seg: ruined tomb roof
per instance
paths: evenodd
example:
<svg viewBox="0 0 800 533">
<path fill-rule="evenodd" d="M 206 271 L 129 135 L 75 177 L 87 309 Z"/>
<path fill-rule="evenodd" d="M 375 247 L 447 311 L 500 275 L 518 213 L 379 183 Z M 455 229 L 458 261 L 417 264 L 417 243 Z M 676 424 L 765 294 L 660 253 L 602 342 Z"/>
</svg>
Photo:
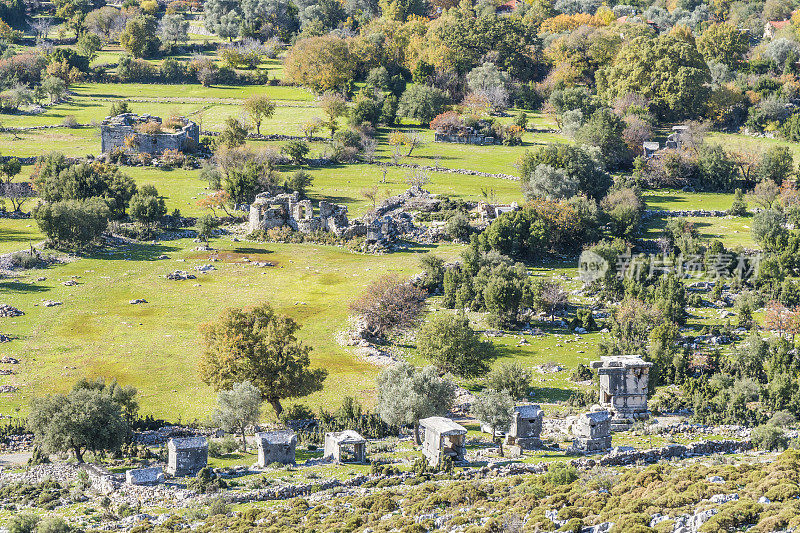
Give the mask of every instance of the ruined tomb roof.
<svg viewBox="0 0 800 533">
<path fill-rule="evenodd" d="M 522 405 L 514 407 L 514 411 L 520 413 L 520 417 L 524 419 L 529 419 L 538 418 L 543 416 L 543 412 L 541 408 L 538 404 L 531 404 L 529 405 Z"/>
<path fill-rule="evenodd" d="M 467 430 L 462 426 L 447 418 L 441 417 L 428 417 L 430 418 L 421 419 L 419 423 L 421 427 L 435 431 L 441 435 L 453 435 L 466 434 Z"/>
<path fill-rule="evenodd" d="M 275 445 L 291 445 L 296 444 L 297 440 L 296 435 L 292 430 L 282 430 L 281 431 L 265 432 L 260 432 L 255 435 L 257 443 L 260 445 L 266 444 Z"/>
<path fill-rule="evenodd" d="M 638 368 L 650 368 L 654 363 L 644 361 L 640 355 L 620 355 L 618 356 L 602 356 L 600 361 L 595 361 L 591 362 L 591 368 L 596 369 L 621 368 L 621 369 Z"/>
<path fill-rule="evenodd" d="M 326 437 L 330 436 L 336 444 L 341 445 L 364 444 L 367 440 L 354 430 L 345 430 L 341 432 L 327 433 Z"/>
<path fill-rule="evenodd" d="M 195 449 L 207 447 L 207 441 L 205 437 L 187 437 L 185 438 L 171 438 L 168 443 L 168 446 L 176 450 Z"/>
<path fill-rule="evenodd" d="M 595 411 L 583 413 L 582 416 L 595 424 L 600 423 L 607 421 L 611 419 L 611 415 L 609 411 L 605 410 L 598 410 L 600 411 Z"/>
</svg>

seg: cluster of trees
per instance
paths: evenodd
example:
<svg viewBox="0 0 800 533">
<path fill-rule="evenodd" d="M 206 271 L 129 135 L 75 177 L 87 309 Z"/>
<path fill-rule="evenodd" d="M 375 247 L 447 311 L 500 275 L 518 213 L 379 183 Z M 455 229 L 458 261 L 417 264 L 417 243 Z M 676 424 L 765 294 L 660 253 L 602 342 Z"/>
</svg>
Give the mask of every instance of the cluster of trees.
<svg viewBox="0 0 800 533">
<path fill-rule="evenodd" d="M 153 185 L 149 185 L 138 188 L 132 179 L 121 171 L 117 166 L 107 163 L 73 162 L 60 153 L 50 153 L 38 158 L 32 174 L 32 184 L 41 201 L 32 212 L 40 228 L 54 246 L 69 249 L 79 249 L 96 243 L 107 228 L 110 220 L 120 220 L 128 215 L 148 232 L 152 230 L 166 214 L 166 205 Z"/>
</svg>

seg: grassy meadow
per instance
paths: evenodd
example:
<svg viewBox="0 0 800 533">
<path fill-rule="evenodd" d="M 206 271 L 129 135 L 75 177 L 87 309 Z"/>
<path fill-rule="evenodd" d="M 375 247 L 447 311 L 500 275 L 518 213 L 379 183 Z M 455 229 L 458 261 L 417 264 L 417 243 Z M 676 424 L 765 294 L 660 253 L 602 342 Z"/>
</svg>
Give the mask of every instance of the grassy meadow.
<svg viewBox="0 0 800 533">
<path fill-rule="evenodd" d="M 0 319 L 0 332 L 12 336 L 12 342 L 0 345 L 0 353 L 21 360 L 13 375 L 0 377 L 0 383 L 20 387 L 17 393 L 0 394 L 0 415 L 23 414 L 32 396 L 66 390 L 80 377 L 112 377 L 138 388 L 143 413 L 174 420 L 206 419 L 215 400 L 213 391 L 199 380 L 197 364 L 203 350 L 198 326 L 218 315 L 223 308 L 268 302 L 301 323 L 300 339 L 313 346 L 312 364 L 329 370 L 325 390 L 298 401 L 314 408 L 336 408 L 344 395 L 356 395 L 368 404 L 375 398 L 374 379 L 380 369 L 357 359 L 350 350 L 339 345 L 334 337 L 347 327 L 348 305 L 370 281 L 388 273 L 407 277 L 419 271 L 419 256 L 429 251 L 451 261 L 462 251 L 459 245 L 417 246 L 385 256 L 359 255 L 337 247 L 308 244 L 257 244 L 219 237 L 211 243 L 219 252 L 214 271 L 188 281 L 166 281 L 166 273 L 210 263 L 209 252 L 198 252 L 190 239 L 128 245 L 41 270 L 24 271 L 17 277 L 0 279 L 0 301 L 23 309 L 25 316 Z M 226 117 L 241 115 L 240 102 L 251 94 L 267 94 L 278 103 L 276 115 L 262 125 L 262 133 L 300 134 L 303 123 L 323 116 L 309 91 L 289 86 L 222 86 L 88 83 L 74 86 L 71 98 L 36 115 L 0 114 L 0 124 L 7 127 L 59 125 L 70 115 L 86 127 L 0 132 L 0 155 L 35 156 L 55 150 L 76 157 L 99 153 L 99 131 L 95 125 L 105 117 L 112 101 L 129 99 L 133 112 L 167 116 L 177 114 L 190 116 L 208 130 L 220 130 Z M 579 336 L 553 324 L 543 323 L 544 336 L 511 334 L 491 339 L 501 349 L 498 361 L 517 360 L 534 373 L 534 400 L 551 404 L 584 387 L 568 379 L 576 365 L 595 359 L 602 332 Z M 350 218 L 360 216 L 373 207 L 362 191 L 377 187 L 379 200 L 407 189 L 409 170 L 368 164 L 354 164 L 304 168 L 314 177 L 308 194 L 315 203 L 326 200 L 348 205 Z M 559 134 L 528 131 L 519 147 L 434 144 L 431 130 L 419 131 L 425 142 L 402 162 L 516 175 L 515 163 L 530 146 L 568 140 Z M 153 184 L 166 199 L 168 210 L 178 209 L 187 217 L 204 213 L 197 203 L 209 190 L 198 170 L 128 167 L 124 169 L 139 185 Z M 427 188 L 434 193 L 472 201 L 487 197 L 499 202 L 523 201 L 518 181 L 432 171 Z M 733 195 L 690 193 L 679 191 L 647 191 L 644 198 L 651 209 L 729 209 Z M 704 218 L 695 220 L 703 237 L 720 238 L 729 246 L 753 247 L 748 218 Z M 0 254 L 23 249 L 44 239 L 31 219 L 0 219 Z M 570 290 L 579 289 L 574 263 L 568 262 L 549 265 L 530 265 L 534 276 L 560 278 Z M 394 148 L 387 145 L 388 129 L 378 133 L 377 162 L 390 160 Z M 657 237 L 667 219 L 656 216 L 647 221 L 644 237 Z M 531 113 L 531 124 L 539 129 L 555 126 L 551 116 Z M 425 365 L 412 344 L 401 348 L 409 361 Z M 564 370 L 547 375 L 534 368 L 548 362 L 558 363 Z M 280 148 L 281 142 L 250 141 L 253 148 Z M 258 268 L 243 259 L 272 261 L 276 267 Z M 312 156 L 325 149 L 324 143 L 312 143 Z M 32 168 L 26 165 L 18 179 L 28 179 Z M 63 304 L 45 308 L 43 300 L 59 301 Z M 134 298 L 145 298 L 147 304 L 129 305 Z M 442 313 L 435 298 L 430 309 Z M 415 130 L 420 127 L 405 123 L 401 128 Z M 476 314 L 477 327 L 486 327 Z M 62 284 L 74 278 L 76 286 Z M 288 175 L 295 167 L 280 169 Z M 702 323 L 716 321 L 709 315 Z"/>
</svg>

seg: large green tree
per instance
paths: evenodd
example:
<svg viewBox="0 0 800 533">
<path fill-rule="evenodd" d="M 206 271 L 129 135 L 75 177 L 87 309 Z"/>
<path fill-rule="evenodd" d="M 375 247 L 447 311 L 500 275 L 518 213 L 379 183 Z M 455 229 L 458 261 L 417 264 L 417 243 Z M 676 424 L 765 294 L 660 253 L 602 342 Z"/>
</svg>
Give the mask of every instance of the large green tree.
<svg viewBox="0 0 800 533">
<path fill-rule="evenodd" d="M 708 26 L 696 40 L 698 50 L 708 62 L 713 61 L 722 63 L 734 70 L 750 47 L 748 33 L 726 22 L 714 22 Z"/>
<path fill-rule="evenodd" d="M 673 34 L 663 34 L 656 38 L 641 36 L 626 42 L 616 55 L 612 64 L 597 73 L 598 91 L 608 102 L 633 92 L 650 100 L 653 108 L 660 117 L 669 120 L 677 120 L 702 116 L 710 91 L 709 84 L 711 80 L 709 68 L 694 43 Z"/>
<path fill-rule="evenodd" d="M 487 341 L 482 341 L 479 336 L 470 326 L 468 318 L 463 314 L 447 314 L 441 313 L 434 316 L 420 327 L 416 335 L 417 348 L 420 355 L 426 358 L 434 364 L 440 372 L 448 372 L 461 377 L 471 377 L 483 375 L 488 371 L 489 364 L 496 356 L 493 344 Z"/>
<path fill-rule="evenodd" d="M 32 402 L 27 426 L 34 434 L 36 443 L 49 453 L 72 452 L 79 463 L 83 463 L 85 451 L 99 452 L 117 449 L 123 444 L 128 427 L 121 413 L 119 404 L 103 391 L 83 388 L 76 388 L 66 395 L 56 394 L 36 399 Z"/>
<path fill-rule="evenodd" d="M 228 309 L 217 320 L 203 325 L 202 330 L 205 343 L 205 350 L 200 365 L 201 376 L 204 382 L 218 390 L 229 389 L 237 382 L 250 381 L 273 407 L 277 414 L 282 413 L 281 399 L 305 396 L 321 389 L 328 372 L 324 369 L 310 369 L 310 356 L 311 348 L 298 341 L 295 335 L 300 326 L 293 319 L 276 313 L 268 303 L 249 309 Z"/>
</svg>

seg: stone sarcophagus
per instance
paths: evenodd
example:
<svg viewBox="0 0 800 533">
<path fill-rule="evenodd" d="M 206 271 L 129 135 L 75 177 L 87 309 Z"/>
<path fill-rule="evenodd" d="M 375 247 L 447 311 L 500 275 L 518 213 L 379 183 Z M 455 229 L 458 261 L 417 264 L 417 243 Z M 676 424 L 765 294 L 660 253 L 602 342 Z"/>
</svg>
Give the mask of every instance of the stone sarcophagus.
<svg viewBox="0 0 800 533">
<path fill-rule="evenodd" d="M 450 457 L 454 463 L 463 461 L 466 453 L 466 429 L 452 420 L 442 417 L 429 417 L 419 421 L 420 428 L 424 431 L 423 453 L 431 466 L 438 466 L 444 457 Z"/>
<path fill-rule="evenodd" d="M 572 431 L 575 437 L 573 441 L 573 446 L 577 451 L 585 453 L 593 453 L 606 451 L 610 449 L 612 440 L 611 433 L 611 414 L 605 410 L 599 410 L 580 414 L 572 425 Z"/>
<path fill-rule="evenodd" d="M 338 463 L 366 463 L 366 440 L 358 432 L 351 430 L 346 430 L 341 432 L 331 432 L 325 434 L 324 449 L 324 458 L 329 458 Z"/>
<path fill-rule="evenodd" d="M 171 475 L 177 477 L 193 476 L 206 466 L 208 461 L 208 445 L 206 437 L 190 437 L 186 438 L 173 438 L 169 440 L 167 445 L 168 453 L 168 462 L 166 471 Z"/>
<path fill-rule="evenodd" d="M 264 468 L 273 463 L 288 464 L 295 464 L 295 454 L 297 442 L 297 436 L 292 430 L 282 430 L 280 431 L 266 432 L 256 433 L 255 438 L 258 450 L 258 467 Z"/>
<path fill-rule="evenodd" d="M 513 417 L 505 439 L 506 444 L 519 446 L 522 449 L 535 449 L 541 447 L 541 442 L 540 437 L 542 429 L 544 412 L 539 405 L 523 405 L 515 407 Z"/>
<path fill-rule="evenodd" d="M 599 382 L 599 405 L 612 413 L 612 429 L 627 429 L 636 420 L 646 419 L 649 414 L 647 404 L 649 385 L 649 372 L 652 363 L 644 361 L 639 355 L 601 357 L 601 361 L 592 362 L 590 366 L 598 372 Z"/>
</svg>

